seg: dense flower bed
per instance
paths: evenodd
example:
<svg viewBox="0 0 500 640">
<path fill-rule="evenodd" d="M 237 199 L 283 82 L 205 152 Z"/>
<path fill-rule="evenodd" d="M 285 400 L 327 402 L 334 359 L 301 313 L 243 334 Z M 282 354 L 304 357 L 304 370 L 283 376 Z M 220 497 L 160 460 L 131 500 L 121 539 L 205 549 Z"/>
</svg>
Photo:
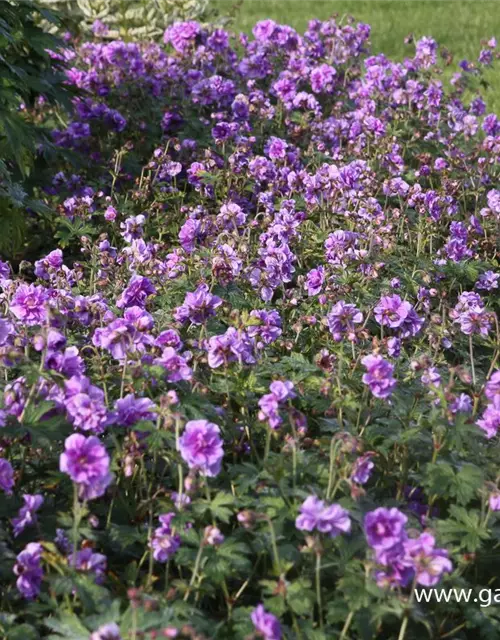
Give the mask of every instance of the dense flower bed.
<svg viewBox="0 0 500 640">
<path fill-rule="evenodd" d="M 15 274 L 6 262 L 0 263 L 2 399 L 0 456 L 2 625 L 6 637 L 109 640 L 147 638 L 438 638 L 499 637 L 499 608 L 452 602 L 417 604 L 413 595 L 416 587 L 498 588 L 500 390 L 498 307 L 498 259 L 500 123 L 477 92 L 483 67 L 496 57 L 496 41 L 485 43 L 477 63 L 465 61 L 445 87 L 437 45 L 430 37 L 417 41 L 414 55 L 401 63 L 368 54 L 368 25 L 312 21 L 304 36 L 268 20 L 255 25 L 253 38 L 232 39 L 222 30 L 207 31 L 194 22 L 173 25 L 165 34 L 165 46 L 97 40 L 52 54 L 66 63 L 69 82 L 81 91 L 71 122 L 53 133 L 56 144 L 80 155 L 80 170 L 61 166 L 46 189 L 46 200 L 58 213 L 52 250 Z"/>
</svg>

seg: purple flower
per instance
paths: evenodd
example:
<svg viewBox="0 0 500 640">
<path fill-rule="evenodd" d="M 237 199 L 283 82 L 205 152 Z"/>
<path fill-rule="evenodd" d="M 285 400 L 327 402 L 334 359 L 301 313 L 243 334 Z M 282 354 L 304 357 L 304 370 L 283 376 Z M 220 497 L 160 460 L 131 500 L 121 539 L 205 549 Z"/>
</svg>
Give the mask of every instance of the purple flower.
<svg viewBox="0 0 500 640">
<path fill-rule="evenodd" d="M 127 218 L 124 222 L 120 224 L 122 230 L 121 234 L 128 243 L 131 243 L 133 240 L 141 238 L 143 234 L 143 227 L 146 220 L 145 215 L 141 214 L 134 217 Z"/>
<path fill-rule="evenodd" d="M 380 325 L 392 328 L 397 328 L 401 326 L 413 307 L 409 302 L 401 300 L 400 296 L 396 294 L 389 296 L 383 296 L 374 310 L 376 320 Z"/>
<path fill-rule="evenodd" d="M 351 479 L 358 484 L 362 485 L 367 483 L 375 466 L 372 460 L 373 453 L 367 453 L 356 460 L 352 468 L 351 475 Z"/>
<path fill-rule="evenodd" d="M 8 495 L 12 495 L 12 490 L 14 486 L 14 472 L 12 467 L 9 461 L 3 458 L 0 458 L 0 488 Z"/>
<path fill-rule="evenodd" d="M 234 230 L 236 227 L 244 225 L 247 216 L 241 207 L 237 203 L 231 202 L 227 202 L 220 207 L 220 212 L 217 216 L 218 227 L 222 230 L 224 229 L 230 231 Z"/>
<path fill-rule="evenodd" d="M 87 500 L 102 496 L 112 480 L 112 476 L 109 470 L 110 466 L 110 458 L 105 448 L 95 436 L 86 437 L 80 434 L 74 434 L 65 439 L 65 450 L 60 457 L 60 470 L 70 476 L 71 480 L 78 485 L 80 497 Z"/>
<path fill-rule="evenodd" d="M 386 564 L 384 570 L 376 571 L 375 574 L 377 585 L 382 588 L 393 587 L 407 587 L 412 580 L 414 574 L 411 567 L 406 566 L 404 562 L 404 556 L 402 551 L 388 557 L 383 562 L 376 558 L 376 559 L 379 564 Z"/>
<path fill-rule="evenodd" d="M 178 382 L 182 380 L 191 380 L 192 376 L 192 370 L 189 366 L 185 358 L 177 353 L 173 347 L 166 347 L 163 351 L 161 357 L 155 359 L 155 363 L 165 369 L 167 373 L 166 378 L 168 382 Z"/>
<path fill-rule="evenodd" d="M 351 529 L 351 522 L 349 516 L 349 512 L 337 504 L 326 506 L 320 516 L 317 527 L 319 532 L 326 533 L 332 538 L 342 533 L 349 533 Z"/>
<path fill-rule="evenodd" d="M 342 300 L 334 305 L 327 317 L 329 329 L 335 341 L 341 341 L 344 335 L 347 335 L 348 340 L 352 341 L 356 341 L 355 329 L 355 325 L 363 322 L 363 315 L 359 309 L 353 304 L 348 304 Z"/>
<path fill-rule="evenodd" d="M 479 335 L 487 336 L 491 328 L 491 322 L 492 318 L 490 313 L 484 308 L 474 306 L 469 308 L 460 314 L 457 321 L 460 325 L 461 331 L 466 335 L 481 334 Z"/>
<path fill-rule="evenodd" d="M 486 408 L 481 417 L 481 419 L 477 420 L 477 424 L 485 433 L 487 440 L 495 437 L 500 428 L 500 396 L 495 395 L 491 403 Z"/>
<path fill-rule="evenodd" d="M 480 289 L 490 291 L 498 289 L 499 285 L 500 274 L 494 272 L 490 270 L 479 276 L 479 278 L 475 285 L 476 289 Z"/>
<path fill-rule="evenodd" d="M 192 253 L 195 247 L 196 241 L 201 233 L 201 221 L 192 218 L 188 218 L 179 231 L 179 240 L 182 247 L 187 253 Z"/>
<path fill-rule="evenodd" d="M 418 316 L 413 307 L 411 307 L 407 316 L 403 321 L 399 329 L 399 334 L 401 338 L 406 338 L 415 336 L 421 329 L 424 323 L 424 319 Z"/>
<path fill-rule="evenodd" d="M 122 640 L 120 633 L 120 629 L 116 623 L 108 623 L 103 625 L 102 625 L 95 631 L 91 634 L 89 640 Z"/>
<path fill-rule="evenodd" d="M 462 315 L 471 310 L 476 309 L 484 309 L 484 303 L 481 297 L 478 293 L 474 292 L 463 292 L 459 297 L 458 301 L 454 308 L 450 312 L 450 317 L 455 320 L 456 320 Z"/>
<path fill-rule="evenodd" d="M 265 152 L 272 160 L 276 160 L 285 159 L 286 155 L 288 144 L 285 140 L 272 136 L 271 136 L 265 146 Z"/>
<path fill-rule="evenodd" d="M 126 309 L 123 318 L 113 319 L 106 327 L 99 327 L 95 330 L 92 340 L 94 345 L 109 351 L 113 357 L 121 362 L 124 361 L 129 354 L 143 353 L 146 346 L 151 345 L 153 341 L 151 336 L 146 332 L 155 325 L 152 316 L 142 308 L 137 306 L 133 306 Z"/>
<path fill-rule="evenodd" d="M 425 586 L 432 586 L 438 583 L 443 573 L 447 573 L 451 572 L 453 567 L 451 562 L 448 557 L 448 552 L 444 549 L 435 549 L 435 539 L 431 534 L 423 533 L 416 539 L 408 539 L 404 544 L 405 557 L 404 562 L 407 564 L 411 563 L 412 568 L 415 572 L 415 577 L 418 584 Z"/>
<path fill-rule="evenodd" d="M 176 22 L 164 32 L 164 42 L 172 44 L 175 50 L 181 53 L 187 52 L 194 44 L 197 37 L 201 30 L 200 24 L 194 21 L 189 21 L 185 22 Z"/>
<path fill-rule="evenodd" d="M 9 279 L 11 274 L 9 264 L 0 260 L 0 281 Z"/>
<path fill-rule="evenodd" d="M 0 346 L 4 346 L 8 341 L 10 336 L 13 332 L 13 328 L 11 324 L 6 320 L 0 318 Z"/>
<path fill-rule="evenodd" d="M 438 371 L 436 367 L 431 366 L 425 369 L 422 374 L 421 379 L 422 384 L 432 387 L 439 387 L 441 382 L 441 376 Z"/>
<path fill-rule="evenodd" d="M 308 272 L 306 279 L 306 286 L 308 295 L 311 296 L 317 295 L 321 290 L 323 286 L 325 279 L 325 270 L 323 266 L 318 267 Z"/>
<path fill-rule="evenodd" d="M 282 636 L 281 627 L 278 619 L 270 613 L 266 612 L 262 604 L 259 604 L 253 611 L 251 615 L 251 619 L 257 633 L 259 635 L 265 640 L 281 640 Z"/>
<path fill-rule="evenodd" d="M 129 394 L 123 398 L 115 401 L 115 409 L 117 416 L 117 423 L 121 426 L 131 427 L 140 421 L 147 421 L 154 420 L 156 416 L 152 411 L 156 405 L 148 398 L 136 398 L 134 394 Z"/>
<path fill-rule="evenodd" d="M 215 315 L 215 309 L 221 305 L 222 301 L 218 296 L 212 295 L 209 291 L 208 285 L 202 284 L 193 292 L 188 292 L 182 305 L 176 309 L 174 315 L 176 320 L 182 322 L 189 320 L 192 324 L 199 325 L 203 324 L 208 318 Z"/>
<path fill-rule="evenodd" d="M 112 420 L 107 410 L 104 399 L 104 392 L 96 386 L 90 384 L 89 379 L 82 377 L 73 377 L 65 383 L 65 403 L 68 416 L 75 428 L 85 431 L 90 431 L 96 434 L 101 434 Z"/>
<path fill-rule="evenodd" d="M 321 64 L 311 70 L 310 76 L 311 88 L 314 93 L 332 93 L 333 91 L 334 83 L 336 75 L 336 70 L 328 64 Z"/>
<path fill-rule="evenodd" d="M 26 527 L 35 525 L 37 521 L 36 511 L 40 508 L 44 500 L 42 495 L 35 495 L 25 494 L 23 497 L 24 504 L 20 509 L 17 517 L 12 519 L 14 537 L 16 537 L 22 533 Z"/>
<path fill-rule="evenodd" d="M 418 61 L 419 65 L 426 69 L 436 64 L 436 54 L 438 49 L 438 45 L 434 39 L 428 37 L 424 37 L 416 42 L 416 51 L 415 60 Z"/>
<path fill-rule="evenodd" d="M 496 396 L 500 396 L 500 369 L 493 372 L 490 378 L 486 383 L 485 388 L 485 395 L 490 401 L 494 400 Z"/>
<path fill-rule="evenodd" d="M 224 536 L 218 528 L 214 526 L 207 526 L 204 531 L 204 540 L 208 545 L 213 546 L 217 546 L 223 543 L 225 538 Z"/>
<path fill-rule="evenodd" d="M 105 220 L 109 222 L 113 222 L 116 218 L 118 213 L 116 209 L 112 206 L 108 206 L 105 211 L 104 216 Z"/>
<path fill-rule="evenodd" d="M 176 350 L 180 350 L 183 345 L 182 341 L 178 333 L 175 329 L 167 329 L 159 334 L 154 343 L 156 347 L 157 346 L 163 348 L 167 347 L 171 347 Z"/>
<path fill-rule="evenodd" d="M 207 347 L 208 357 L 208 363 L 211 368 L 217 368 L 223 365 L 225 366 L 231 362 L 238 362 L 248 364 L 254 363 L 255 359 L 253 355 L 253 342 L 248 336 L 245 331 L 239 331 L 233 327 L 229 327 L 225 333 L 221 335 L 211 337 L 208 341 Z"/>
<path fill-rule="evenodd" d="M 187 463 L 190 468 L 198 470 L 204 475 L 212 477 L 219 474 L 224 453 L 223 448 L 223 443 L 220 437 L 220 428 L 215 424 L 202 419 L 200 420 L 189 421 L 186 425 L 183 435 L 179 439 L 178 448 L 184 461 Z"/>
<path fill-rule="evenodd" d="M 276 429 L 281 425 L 283 421 L 279 413 L 280 404 L 278 398 L 272 393 L 266 394 L 259 399 L 259 412 L 258 414 L 259 420 L 267 421 L 271 429 Z"/>
<path fill-rule="evenodd" d="M 365 517 L 364 522 L 364 526 L 367 539 L 370 546 L 378 550 L 387 550 L 404 541 L 406 535 L 404 528 L 407 522 L 407 517 L 400 511 L 396 508 L 387 509 L 382 507 L 368 513 Z"/>
<path fill-rule="evenodd" d="M 41 564 L 42 546 L 38 543 L 29 543 L 21 553 L 17 556 L 14 568 L 14 573 L 17 577 L 16 586 L 18 590 L 25 599 L 31 600 L 37 597 L 40 591 L 43 574 L 43 570 Z"/>
<path fill-rule="evenodd" d="M 331 538 L 335 537 L 341 533 L 348 533 L 351 528 L 351 523 L 348 512 L 337 504 L 327 505 L 321 500 L 314 496 L 309 496 L 300 507 L 301 514 L 296 518 L 296 527 L 301 530 L 312 531 L 315 529 L 322 533 L 327 533 Z"/>
<path fill-rule="evenodd" d="M 284 381 L 275 380 L 270 385 L 270 390 L 272 394 L 276 397 L 279 402 L 284 402 L 297 396 L 294 390 L 294 384 L 290 381 Z"/>
<path fill-rule="evenodd" d="M 51 274 L 56 272 L 63 266 L 63 253 L 59 248 L 49 253 L 45 258 L 35 261 L 35 275 L 40 278 L 48 280 Z"/>
<path fill-rule="evenodd" d="M 235 279 L 241 272 L 243 262 L 238 257 L 234 249 L 227 244 L 218 246 L 216 250 L 217 251 L 212 260 L 212 272 L 221 284 L 227 285 Z"/>
<path fill-rule="evenodd" d="M 60 552 L 64 554 L 70 554 L 72 547 L 72 545 L 68 536 L 66 532 L 60 528 L 56 528 L 56 535 L 54 538 L 54 542 Z"/>
<path fill-rule="evenodd" d="M 489 508 L 493 511 L 500 511 L 500 492 L 496 491 L 489 495 Z"/>
<path fill-rule="evenodd" d="M 95 36 L 104 36 L 108 33 L 109 29 L 109 27 L 99 19 L 97 19 L 92 23 L 91 28 L 92 31 Z"/>
<path fill-rule="evenodd" d="M 450 410 L 453 414 L 458 413 L 471 413 L 472 411 L 473 405 L 471 397 L 464 393 L 460 393 L 456 398 L 455 397 L 449 406 Z"/>
<path fill-rule="evenodd" d="M 153 556 L 156 561 L 163 563 L 167 562 L 176 552 L 178 550 L 181 541 L 179 536 L 174 533 L 171 526 L 171 522 L 175 515 L 174 511 L 160 516 L 159 515 L 160 527 L 156 528 L 150 541 L 150 545 L 153 550 Z"/>
<path fill-rule="evenodd" d="M 48 299 L 48 293 L 42 286 L 32 285 L 23 285 L 19 286 L 10 303 L 10 311 L 14 316 L 27 326 L 43 325 L 47 318 L 47 310 L 46 306 Z"/>
<path fill-rule="evenodd" d="M 95 582 L 98 584 L 102 584 L 104 580 L 107 566 L 107 559 L 103 554 L 95 553 L 92 548 L 87 547 L 77 552 L 75 556 L 73 552 L 68 558 L 69 564 L 74 567 L 79 571 L 91 574 L 94 574 Z"/>
<path fill-rule="evenodd" d="M 495 215 L 500 215 L 500 191 L 495 189 L 491 189 L 487 194 L 488 206 Z"/>
<path fill-rule="evenodd" d="M 155 294 L 156 290 L 155 288 L 148 278 L 135 274 L 131 278 L 127 287 L 119 297 L 117 300 L 116 304 L 118 308 L 123 308 L 136 306 L 140 307 L 144 307 L 148 297 Z"/>
<path fill-rule="evenodd" d="M 258 404 L 260 409 L 258 415 L 259 419 L 263 421 L 268 421 L 270 428 L 276 429 L 282 424 L 282 419 L 279 413 L 280 405 L 295 397 L 294 386 L 291 381 L 273 381 L 270 386 L 270 393 L 263 395 Z"/>
<path fill-rule="evenodd" d="M 320 517 L 324 509 L 324 502 L 315 496 L 309 496 L 300 507 L 300 514 L 296 519 L 296 527 L 301 530 L 312 531 L 317 527 Z"/>
<path fill-rule="evenodd" d="M 279 313 L 275 310 L 252 310 L 249 317 L 252 318 L 252 324 L 247 329 L 248 336 L 252 338 L 260 338 L 265 345 L 270 344 L 276 340 L 282 333 L 282 322 Z"/>
<path fill-rule="evenodd" d="M 45 369 L 56 371 L 68 377 L 74 377 L 83 376 L 85 365 L 83 360 L 78 351 L 77 347 L 67 347 L 63 352 L 53 351 L 49 350 L 46 355 L 45 362 Z"/>
<path fill-rule="evenodd" d="M 392 364 L 383 359 L 381 355 L 368 355 L 363 358 L 361 362 L 367 368 L 367 372 L 363 375 L 362 379 L 365 384 L 369 386 L 371 392 L 376 398 L 386 399 L 391 395 L 396 385 L 396 381 L 392 376 L 394 368 Z"/>
<path fill-rule="evenodd" d="M 398 358 L 400 356 L 401 348 L 401 340 L 396 337 L 390 337 L 387 342 L 387 351 L 388 355 L 394 358 Z"/>
</svg>

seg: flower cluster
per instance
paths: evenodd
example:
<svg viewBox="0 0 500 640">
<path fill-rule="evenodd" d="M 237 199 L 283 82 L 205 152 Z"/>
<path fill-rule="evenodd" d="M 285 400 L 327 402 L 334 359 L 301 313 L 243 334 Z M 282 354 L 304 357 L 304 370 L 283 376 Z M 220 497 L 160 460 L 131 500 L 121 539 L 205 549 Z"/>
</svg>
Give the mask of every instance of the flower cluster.
<svg viewBox="0 0 500 640">
<path fill-rule="evenodd" d="M 377 564 L 385 566 L 383 570 L 377 571 L 376 576 L 377 582 L 381 585 L 404 586 L 413 580 L 418 584 L 425 586 L 432 586 L 438 583 L 444 573 L 452 572 L 452 564 L 448 557 L 448 552 L 444 549 L 435 548 L 435 537 L 429 533 L 424 532 L 417 538 L 409 538 L 406 531 L 407 518 L 399 509 L 382 507 L 366 514 L 364 521 L 365 532 L 368 543 L 373 550 Z"/>
</svg>

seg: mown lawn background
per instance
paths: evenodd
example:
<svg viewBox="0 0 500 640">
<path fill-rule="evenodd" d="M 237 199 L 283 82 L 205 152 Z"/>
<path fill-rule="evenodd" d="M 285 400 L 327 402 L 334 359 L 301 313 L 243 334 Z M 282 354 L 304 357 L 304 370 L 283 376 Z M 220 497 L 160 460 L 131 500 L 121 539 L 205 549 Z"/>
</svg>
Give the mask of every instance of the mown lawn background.
<svg viewBox="0 0 500 640">
<path fill-rule="evenodd" d="M 232 29 L 238 31 L 250 32 L 256 21 L 268 18 L 292 26 L 302 32 L 307 28 L 308 21 L 313 18 L 326 19 L 336 12 L 340 16 L 352 15 L 359 21 L 370 23 L 372 30 L 371 40 L 373 53 L 381 52 L 397 60 L 413 54 L 413 45 L 405 45 L 404 38 L 412 32 L 416 38 L 426 35 L 432 36 L 441 44 L 448 48 L 454 56 L 453 71 L 459 61 L 465 58 L 474 62 L 479 52 L 481 40 L 495 36 L 500 41 L 500 0 L 265 0 L 244 0 L 236 13 Z M 491 85 L 487 93 L 488 109 L 500 112 L 500 60 L 495 68 L 488 71 L 485 77 Z M 235 0 L 212 0 L 214 7 L 224 16 L 234 10 Z"/>
</svg>

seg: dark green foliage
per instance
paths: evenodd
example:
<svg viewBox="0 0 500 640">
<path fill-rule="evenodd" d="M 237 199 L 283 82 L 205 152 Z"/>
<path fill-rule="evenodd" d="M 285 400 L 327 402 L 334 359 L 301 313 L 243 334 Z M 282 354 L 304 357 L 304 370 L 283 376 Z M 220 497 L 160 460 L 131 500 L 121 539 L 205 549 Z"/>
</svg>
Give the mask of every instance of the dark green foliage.
<svg viewBox="0 0 500 640">
<path fill-rule="evenodd" d="M 56 16 L 45 9 L 40 8 L 30 0 L 4 0 L 0 5 L 0 223 L 2 230 L 0 237 L 0 252 L 3 256 L 16 257 L 23 253 L 29 240 L 28 234 L 33 221 L 48 213 L 48 209 L 37 198 L 37 187 L 41 182 L 41 174 L 47 160 L 54 151 L 48 135 L 50 120 L 45 117 L 43 125 L 37 121 L 36 110 L 41 103 L 54 109 L 54 115 L 60 107 L 69 108 L 71 94 L 69 88 L 63 84 L 64 74 L 58 62 L 49 55 L 48 50 L 55 51 L 62 45 L 59 39 L 43 31 L 35 22 L 37 16 L 42 16 L 53 23 L 57 22 Z"/>
</svg>

